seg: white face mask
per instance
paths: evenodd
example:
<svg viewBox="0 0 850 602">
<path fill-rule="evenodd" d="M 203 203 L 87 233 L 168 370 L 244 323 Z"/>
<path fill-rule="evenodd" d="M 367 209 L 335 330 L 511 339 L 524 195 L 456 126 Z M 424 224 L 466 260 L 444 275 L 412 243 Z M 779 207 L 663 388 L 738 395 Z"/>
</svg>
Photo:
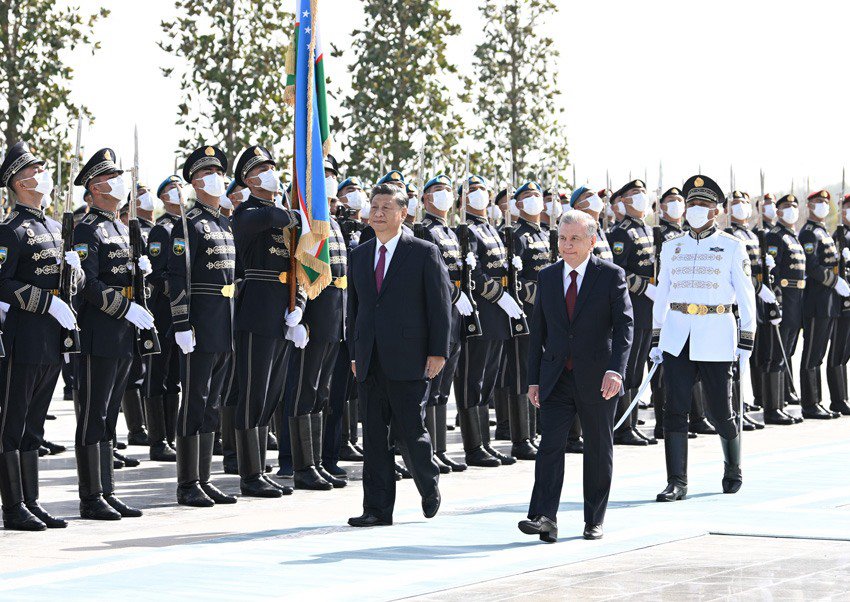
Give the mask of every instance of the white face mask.
<svg viewBox="0 0 850 602">
<path fill-rule="evenodd" d="M 811 213 L 820 219 L 825 218 L 829 213 L 829 205 L 824 202 L 821 202 L 814 204 Z"/>
<path fill-rule="evenodd" d="M 850 208 L 846 208 L 843 210 L 844 220 L 846 221 L 850 221 Z"/>
<path fill-rule="evenodd" d="M 679 200 L 667 202 L 667 207 L 666 212 L 670 218 L 677 220 L 681 218 L 684 214 L 685 210 L 685 206 L 684 202 Z"/>
<path fill-rule="evenodd" d="M 774 204 L 770 204 L 768 205 L 764 205 L 763 209 L 763 213 L 765 217 L 771 220 L 775 219 L 777 217 L 777 213 L 776 208 Z"/>
<path fill-rule="evenodd" d="M 432 203 L 436 209 L 443 212 L 448 211 L 452 203 L 452 194 L 447 190 L 438 190 L 432 193 Z"/>
<path fill-rule="evenodd" d="M 230 199 L 225 195 L 220 196 L 220 202 L 219 204 L 220 208 L 228 210 L 233 210 L 233 205 Z"/>
<path fill-rule="evenodd" d="M 587 209 L 596 213 L 600 213 L 604 206 L 603 202 L 598 195 L 594 193 L 592 196 L 585 199 L 589 203 L 589 207 Z"/>
<path fill-rule="evenodd" d="M 706 225 L 709 221 L 709 214 L 710 210 L 708 207 L 698 206 L 692 206 L 687 208 L 686 213 L 686 219 L 689 225 L 695 229 L 699 229 Z"/>
<path fill-rule="evenodd" d="M 49 206 L 50 202 L 50 197 L 46 195 L 45 195 L 41 197 L 40 206 L 42 210 L 46 209 Z"/>
<path fill-rule="evenodd" d="M 166 194 L 168 198 L 168 202 L 174 204 L 181 204 L 181 194 L 179 188 L 176 187 L 169 190 Z"/>
<path fill-rule="evenodd" d="M 632 209 L 644 215 L 649 204 L 649 199 L 645 193 L 638 193 L 630 197 Z"/>
<path fill-rule="evenodd" d="M 613 210 L 609 205 L 606 209 L 606 214 L 609 220 L 610 221 L 615 220 L 616 216 Z"/>
<path fill-rule="evenodd" d="M 535 216 L 541 214 L 543 207 L 543 200 L 541 196 L 535 196 L 524 197 L 521 201 L 523 204 L 523 211 L 528 214 Z"/>
<path fill-rule="evenodd" d="M 245 202 L 249 199 L 250 195 L 250 189 L 246 188 L 245 188 L 240 192 L 241 196 L 240 202 Z"/>
<path fill-rule="evenodd" d="M 201 190 L 202 190 L 209 195 L 215 197 L 219 197 L 223 195 L 225 191 L 224 177 L 218 173 L 212 173 L 201 178 L 202 183 Z"/>
<path fill-rule="evenodd" d="M 625 215 L 625 211 L 626 212 L 624 203 L 622 201 L 618 201 L 616 204 L 616 209 L 620 216 Z"/>
<path fill-rule="evenodd" d="M 476 210 L 484 210 L 487 206 L 489 202 L 489 197 L 486 191 L 482 189 L 476 189 L 468 193 L 467 201 L 470 207 Z"/>
<path fill-rule="evenodd" d="M 560 201 L 550 201 L 546 203 L 546 212 L 549 217 L 553 219 L 559 217 L 562 212 L 562 207 Z"/>
<path fill-rule="evenodd" d="M 366 197 L 364 192 L 360 190 L 355 190 L 345 195 L 346 200 L 348 208 L 355 210 L 359 210 L 363 208 L 366 204 Z"/>
<path fill-rule="evenodd" d="M 516 200 L 512 198 L 509 201 L 509 209 L 511 216 L 515 218 L 520 216 L 519 210 L 516 204 Z"/>
<path fill-rule="evenodd" d="M 782 209 L 779 213 L 780 217 L 782 221 L 790 225 L 795 224 L 799 218 L 799 209 L 796 207 L 787 207 Z"/>
<path fill-rule="evenodd" d="M 36 174 L 29 179 L 35 180 L 36 186 L 32 190 L 40 194 L 42 198 L 42 206 L 44 206 L 44 201 L 49 195 L 54 188 L 54 184 L 50 172 L 46 170 Z"/>
<path fill-rule="evenodd" d="M 492 205 L 487 208 L 487 214 L 490 219 L 495 221 L 499 220 L 502 216 L 501 211 L 497 205 Z"/>
<path fill-rule="evenodd" d="M 274 194 L 278 192 L 280 184 L 279 180 L 273 170 L 269 169 L 256 175 L 256 178 L 260 180 L 259 187 Z"/>
<path fill-rule="evenodd" d="M 104 182 L 104 183 L 109 185 L 110 189 L 106 194 L 120 201 L 122 206 L 125 203 L 126 191 L 123 178 L 120 174 Z"/>
<path fill-rule="evenodd" d="M 416 210 L 418 206 L 418 199 L 415 195 L 413 198 L 408 199 L 407 212 L 407 216 L 414 217 Z"/>
<path fill-rule="evenodd" d="M 338 183 L 336 178 L 332 176 L 328 176 L 325 178 L 325 182 L 326 196 L 329 198 L 334 198 L 338 189 Z"/>
<path fill-rule="evenodd" d="M 365 203 L 360 212 L 360 218 L 369 220 L 368 219 L 370 215 L 371 210 L 371 206 L 369 203 Z"/>
<path fill-rule="evenodd" d="M 147 211 L 154 211 L 155 205 L 154 198 L 150 192 L 146 192 L 138 197 L 139 205 L 139 209 Z"/>
<path fill-rule="evenodd" d="M 735 219 L 739 220 L 744 221 L 749 219 L 752 213 L 752 209 L 749 203 L 739 203 L 732 206 L 732 215 Z"/>
</svg>

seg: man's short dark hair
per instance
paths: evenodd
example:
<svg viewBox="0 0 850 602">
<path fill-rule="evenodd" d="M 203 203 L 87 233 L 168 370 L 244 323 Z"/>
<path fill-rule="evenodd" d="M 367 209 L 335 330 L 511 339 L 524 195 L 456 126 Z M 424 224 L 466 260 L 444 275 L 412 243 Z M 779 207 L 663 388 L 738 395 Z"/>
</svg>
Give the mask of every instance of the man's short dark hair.
<svg viewBox="0 0 850 602">
<path fill-rule="evenodd" d="M 370 196 L 370 204 L 376 195 L 389 195 L 396 201 L 400 208 L 406 209 L 408 205 L 408 198 L 406 190 L 397 186 L 389 184 L 379 184 L 372 188 Z"/>
</svg>

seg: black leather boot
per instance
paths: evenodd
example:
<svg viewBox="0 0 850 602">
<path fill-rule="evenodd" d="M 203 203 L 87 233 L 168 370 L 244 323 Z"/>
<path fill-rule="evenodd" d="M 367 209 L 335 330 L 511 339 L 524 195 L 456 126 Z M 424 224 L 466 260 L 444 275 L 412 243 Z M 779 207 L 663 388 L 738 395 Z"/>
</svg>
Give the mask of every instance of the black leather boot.
<svg viewBox="0 0 850 602">
<path fill-rule="evenodd" d="M 530 433 L 529 414 L 528 410 L 529 402 L 526 395 L 515 395 L 511 394 L 508 398 L 509 418 L 512 446 L 511 451 L 511 455 L 519 460 L 524 460 L 528 461 L 535 460 L 537 451 L 530 443 Z"/>
<path fill-rule="evenodd" d="M 5 529 L 25 531 L 41 531 L 47 528 L 46 524 L 30 511 L 24 503 L 24 494 L 22 480 L 20 457 L 20 453 L 16 450 L 0 454 L 0 500 L 2 500 L 2 517 Z M 35 453 L 37 462 L 37 449 Z"/>
<path fill-rule="evenodd" d="M 100 473 L 103 495 L 103 499 L 124 518 L 142 517 L 142 511 L 126 504 L 115 495 L 114 474 L 112 459 L 112 441 L 103 441 L 99 443 L 100 459 Z"/>
<path fill-rule="evenodd" d="M 313 463 L 318 473 L 323 479 L 331 484 L 333 488 L 344 488 L 347 484 L 347 479 L 331 475 L 322 465 L 322 461 L 321 457 L 323 436 L 323 416 L 320 411 L 319 413 L 310 414 L 311 436 Z"/>
<path fill-rule="evenodd" d="M 447 465 L 443 463 L 436 453 L 436 440 L 437 436 L 436 413 L 436 406 L 425 405 L 425 426 L 432 443 L 432 448 L 434 451 L 433 459 L 441 474 L 447 474 L 451 472 L 451 468 Z"/>
<path fill-rule="evenodd" d="M 630 417 L 632 431 L 635 433 L 641 438 L 647 441 L 647 444 L 652 445 L 656 445 L 658 442 L 654 436 L 646 436 L 638 427 L 639 425 L 643 425 L 644 421 L 639 419 L 639 410 L 640 402 L 632 409 Z M 636 388 L 631 390 L 631 399 L 634 399 L 638 393 L 638 389 Z"/>
<path fill-rule="evenodd" d="M 176 452 L 168 443 L 166 439 L 166 426 L 164 400 L 163 396 L 153 396 L 155 397 L 145 398 L 144 403 L 148 429 L 148 439 L 150 446 L 149 456 L 152 461 L 171 462 L 176 462 Z"/>
<path fill-rule="evenodd" d="M 467 465 L 481 467 L 496 467 L 501 466 L 501 462 L 485 450 L 482 445 L 482 440 L 477 407 L 469 409 L 464 409 L 458 408 L 461 432 L 465 454 L 465 460 Z"/>
<path fill-rule="evenodd" d="M 233 504 L 237 502 L 237 497 L 224 493 L 211 483 L 211 467 L 215 442 L 215 433 L 199 433 L 198 453 L 198 483 L 202 491 L 208 497 L 216 504 Z"/>
<path fill-rule="evenodd" d="M 199 474 L 200 436 L 196 435 L 184 436 L 176 436 L 177 456 L 177 475 L 178 485 L 176 494 L 178 504 L 193 507 L 211 507 L 215 505 L 214 501 L 201 487 L 199 481 Z"/>
<path fill-rule="evenodd" d="M 762 399 L 763 415 L 765 424 L 774 425 L 790 425 L 795 423 L 792 417 L 780 411 L 780 405 L 783 397 L 782 382 L 782 374 L 779 372 L 767 372 L 762 375 Z"/>
<path fill-rule="evenodd" d="M 655 498 L 659 502 L 670 502 L 685 499 L 687 492 L 687 467 L 688 437 L 687 433 L 665 432 L 664 443 L 667 474 L 667 487 Z"/>
<path fill-rule="evenodd" d="M 39 485 L 38 450 L 20 452 L 21 476 L 24 504 L 29 511 L 40 520 L 49 528 L 67 528 L 67 521 L 54 517 L 47 512 L 38 502 L 39 494 Z"/>
<path fill-rule="evenodd" d="M 801 399 L 795 390 L 791 386 L 787 372 L 783 371 L 783 378 L 784 400 L 783 408 L 786 405 L 800 405 Z M 801 375 L 801 381 L 802 379 L 802 373 Z"/>
<path fill-rule="evenodd" d="M 494 440 L 499 440 L 510 441 L 510 406 L 509 408 L 511 394 L 509 389 L 504 387 L 498 387 L 494 389 L 493 399 L 496 421 L 496 428 L 494 434 Z"/>
<path fill-rule="evenodd" d="M 850 414 L 850 407 L 847 402 L 846 366 L 842 365 L 836 366 L 827 366 L 827 381 L 830 393 L 830 400 L 829 410 L 846 416 Z"/>
<path fill-rule="evenodd" d="M 834 417 L 831 412 L 827 412 L 820 404 L 820 400 L 818 382 L 818 368 L 801 368 L 800 385 L 801 383 L 801 396 L 800 400 L 803 418 L 808 419 L 828 420 Z"/>
<path fill-rule="evenodd" d="M 794 424 L 798 424 L 804 421 L 803 417 L 792 414 L 786 410 L 787 402 L 787 396 L 786 391 L 790 388 L 787 383 L 788 375 L 784 372 L 780 372 L 779 382 L 783 393 L 779 407 L 779 412 L 785 415 L 792 420 Z M 798 404 L 799 406 L 799 399 Z"/>
<path fill-rule="evenodd" d="M 461 472 L 467 469 L 467 464 L 453 459 L 447 455 L 446 433 L 447 431 L 447 405 L 439 405 L 434 407 L 435 421 L 435 436 L 434 447 L 436 457 L 453 472 Z"/>
<path fill-rule="evenodd" d="M 144 422 L 144 414 L 140 390 L 135 388 L 125 390 L 122 400 L 122 409 L 128 429 L 128 445 L 137 446 L 149 446 L 148 434 L 145 429 Z"/>
<path fill-rule="evenodd" d="M 516 458 L 503 454 L 490 446 L 490 437 L 489 410 L 488 406 L 484 405 L 476 408 L 479 421 L 479 427 L 481 431 L 482 443 L 483 449 L 492 456 L 499 460 L 502 465 L 511 465 L 516 463 Z"/>
<path fill-rule="evenodd" d="M 363 462 L 363 454 L 354 447 L 350 439 L 351 435 L 352 405 L 356 405 L 356 400 L 346 400 L 344 404 L 341 428 L 341 441 L 339 455 L 339 459 L 344 461 Z M 356 421 L 354 426 L 356 427 Z"/>
<path fill-rule="evenodd" d="M 80 515 L 82 519 L 99 520 L 120 520 L 122 515 L 104 500 L 102 486 L 101 471 L 100 444 L 97 443 L 85 446 L 75 446 L 75 453 L 77 468 L 80 503 Z"/>
<path fill-rule="evenodd" d="M 632 426 L 631 415 L 624 420 L 620 426 L 614 433 L 613 441 L 615 445 L 644 446 L 649 445 L 649 441 L 636 433 Z M 629 389 L 620 397 L 617 406 L 616 420 L 618 420 L 624 413 L 628 411 L 628 408 L 631 403 L 633 390 Z"/>
<path fill-rule="evenodd" d="M 234 417 L 236 409 L 234 406 L 223 406 L 221 409 L 221 421 L 220 425 L 222 446 L 223 454 L 222 458 L 223 470 L 225 474 L 239 474 L 236 447 L 234 423 Z"/>
<path fill-rule="evenodd" d="M 733 494 L 740 490 L 742 483 L 742 474 L 740 465 L 741 455 L 741 439 L 740 435 L 732 439 L 720 438 L 724 456 L 724 475 L 722 481 L 723 492 Z"/>
<path fill-rule="evenodd" d="M 662 386 L 652 389 L 651 395 L 655 418 L 655 422 L 653 434 L 656 439 L 659 440 L 663 439 L 663 425 L 665 401 L 664 387 Z"/>
<path fill-rule="evenodd" d="M 701 382 L 694 383 L 691 409 L 689 416 L 689 432 L 701 435 L 714 435 L 718 433 L 706 418 L 705 411 L 704 392 Z"/>
<path fill-rule="evenodd" d="M 275 498 L 282 496 L 282 492 L 263 478 L 265 468 L 262 459 L 260 447 L 259 429 L 255 427 L 243 430 L 235 429 L 235 435 L 238 463 L 238 470 L 240 477 L 240 488 L 242 495 L 250 497 Z"/>
<path fill-rule="evenodd" d="M 312 428 L 310 414 L 290 417 L 289 423 L 294 474 L 293 478 L 295 489 L 315 490 L 326 491 L 332 489 L 333 485 L 324 479 L 315 468 L 313 457 Z"/>
<path fill-rule="evenodd" d="M 293 492 L 293 488 L 287 485 L 284 485 L 277 482 L 269 475 L 267 474 L 266 466 L 267 448 L 262 445 L 262 441 L 268 441 L 269 425 L 263 427 L 259 427 L 259 439 L 261 443 L 260 447 L 261 465 L 264 469 L 261 478 L 269 484 L 277 489 L 284 495 L 291 495 Z"/>
<path fill-rule="evenodd" d="M 168 393 L 164 397 L 165 431 L 166 435 L 166 439 L 171 446 L 174 447 L 178 415 L 179 410 L 180 394 L 176 393 Z"/>
</svg>

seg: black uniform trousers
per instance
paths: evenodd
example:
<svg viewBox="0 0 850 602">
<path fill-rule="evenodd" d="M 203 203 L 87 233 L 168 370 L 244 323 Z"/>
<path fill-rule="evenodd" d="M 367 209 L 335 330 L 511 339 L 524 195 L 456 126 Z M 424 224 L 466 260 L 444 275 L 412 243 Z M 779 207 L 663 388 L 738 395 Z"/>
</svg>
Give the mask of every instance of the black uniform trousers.
<svg viewBox="0 0 850 602">
<path fill-rule="evenodd" d="M 137 389 L 143 391 L 144 391 L 144 383 L 146 376 L 146 361 L 140 355 L 134 355 L 133 361 L 131 365 L 130 373 L 128 377 L 127 390 L 133 390 Z"/>
<path fill-rule="evenodd" d="M 288 379 L 292 379 L 293 393 L 293 401 L 290 416 L 297 416 L 320 412 L 328 407 L 330 394 L 330 384 L 340 345 L 340 342 L 314 342 L 310 341 L 304 349 L 298 349 L 293 346 L 292 357 Z"/>
<path fill-rule="evenodd" d="M 215 432 L 218 424 L 218 405 L 229 375 L 229 365 L 230 352 L 216 353 L 209 353 L 194 351 L 187 356 L 180 351 L 180 369 L 182 392 L 177 427 L 177 435 L 182 437 L 205 433 Z"/>
<path fill-rule="evenodd" d="M 351 363 L 348 345 L 343 343 L 339 347 L 330 382 L 328 404 L 328 410 L 323 429 L 322 458 L 324 464 L 332 464 L 339 460 L 345 404 L 349 399 L 350 393 L 353 389 L 353 375 L 351 371 Z M 356 399 L 351 401 L 356 404 Z"/>
<path fill-rule="evenodd" d="M 462 343 L 459 360 L 455 374 L 455 397 L 459 409 L 469 409 L 473 407 L 488 404 L 495 388 L 498 375 L 501 354 L 504 341 L 488 339 L 481 337 L 467 339 Z"/>
<path fill-rule="evenodd" d="M 511 393 L 515 395 L 524 395 L 528 392 L 527 364 L 530 336 L 521 336 L 512 338 L 505 342 L 504 346 L 506 350 L 506 363 L 505 367 L 507 375 L 506 383 Z"/>
<path fill-rule="evenodd" d="M 829 352 L 827 359 L 827 366 L 834 367 L 844 366 L 850 359 L 850 315 L 842 314 L 836 321 L 832 334 Z"/>
<path fill-rule="evenodd" d="M 115 429 L 122 399 L 127 386 L 133 359 L 132 357 L 103 357 L 80 353 L 78 362 L 76 380 L 79 390 L 80 413 L 78 417 L 75 438 L 75 446 L 86 446 L 113 439 L 115 435 Z"/>
<path fill-rule="evenodd" d="M 386 374 L 381 366 L 378 353 L 373 349 L 367 376 L 364 382 L 358 382 L 358 395 L 362 403 L 364 432 L 363 441 L 364 458 L 363 471 L 364 512 L 387 521 L 392 520 L 396 492 L 395 465 L 393 443 L 390 439 L 390 427 L 400 448 L 406 465 L 422 498 L 433 495 L 438 483 L 440 471 L 433 459 L 432 443 L 424 425 L 424 406 L 429 393 L 430 382 L 424 379 L 409 381 L 393 380 L 390 374 Z"/>
<path fill-rule="evenodd" d="M 804 319 L 803 328 L 803 354 L 801 360 L 801 369 L 812 369 L 819 368 L 825 357 L 828 343 L 832 336 L 836 323 L 836 318 L 822 317 L 813 317 Z"/>
<path fill-rule="evenodd" d="M 238 390 L 238 399 L 234 425 L 237 430 L 244 430 L 267 425 L 277 405 L 280 401 L 288 370 L 291 344 L 284 339 L 260 335 L 245 331 L 237 331 L 236 336 L 236 363 Z"/>
<path fill-rule="evenodd" d="M 613 431 L 617 402 L 617 398 L 591 403 L 579 401 L 573 373 L 564 368 L 550 396 L 541 403 L 539 423 L 541 437 L 535 463 L 535 480 L 529 507 L 528 517 L 544 516 L 556 522 L 564 478 L 566 445 L 571 427 L 576 417 L 580 418 L 584 434 L 583 471 L 584 519 L 587 524 L 603 524 L 612 480 L 613 462 Z"/>
<path fill-rule="evenodd" d="M 453 382 L 460 358 L 461 343 L 451 343 L 449 354 L 443 369 L 431 382 L 430 391 L 427 401 L 427 406 L 443 406 L 447 405 Z"/>
<path fill-rule="evenodd" d="M 770 372 L 785 372 L 785 364 L 782 353 L 783 346 L 790 362 L 795 352 L 802 323 L 802 315 L 797 312 L 785 311 L 783 313 L 782 320 L 778 328 L 782 346 L 779 345 L 779 341 L 774 338 L 771 353 Z"/>
<path fill-rule="evenodd" d="M 641 383 L 651 347 L 651 329 L 638 328 L 634 328 L 633 333 L 633 341 L 630 351 L 623 385 L 626 390 L 639 388 Z"/>
<path fill-rule="evenodd" d="M 15 362 L 13 349 L 11 355 L 0 360 L 0 454 L 16 450 L 29 451 L 38 449 L 42 442 L 44 431 L 44 424 L 53 392 L 56 386 L 61 369 L 61 364 L 27 364 Z"/>
<path fill-rule="evenodd" d="M 664 379 L 666 395 L 663 427 L 665 432 L 688 433 L 688 417 L 692 402 L 693 387 L 698 377 L 704 390 L 706 416 L 722 438 L 733 439 L 739 434 L 731 402 L 732 366 L 731 362 L 694 361 L 689 358 L 689 341 L 686 342 L 679 355 L 675 356 L 667 352 L 663 352 Z"/>
<path fill-rule="evenodd" d="M 145 397 L 149 398 L 171 394 L 176 394 L 180 392 L 180 381 L 179 348 L 172 337 L 161 339 L 161 353 L 146 356 L 145 361 L 146 365 L 145 384 L 143 391 Z"/>
</svg>

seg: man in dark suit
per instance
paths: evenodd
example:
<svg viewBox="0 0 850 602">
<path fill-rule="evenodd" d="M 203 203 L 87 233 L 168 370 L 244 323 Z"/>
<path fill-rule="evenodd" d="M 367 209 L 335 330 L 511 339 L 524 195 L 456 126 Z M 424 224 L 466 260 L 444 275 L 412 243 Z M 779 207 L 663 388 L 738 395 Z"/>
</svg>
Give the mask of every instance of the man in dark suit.
<svg viewBox="0 0 850 602">
<path fill-rule="evenodd" d="M 561 260 L 541 271 L 530 330 L 529 367 L 529 400 L 540 409 L 541 440 L 535 464 L 535 482 L 527 519 L 517 525 L 523 533 L 539 535 L 541 540 L 552 543 L 558 539 L 556 517 L 564 476 L 564 456 L 568 433 L 577 415 L 584 429 L 584 489 L 585 539 L 600 539 L 610 489 L 613 463 L 613 423 L 633 336 L 633 314 L 624 270 L 591 254 L 596 242 L 597 226 L 593 218 L 579 211 L 570 210 L 559 221 L 558 247 Z"/>
<path fill-rule="evenodd" d="M 389 437 L 390 424 L 421 497 L 425 518 L 436 516 L 441 500 L 438 487 L 439 469 L 433 459 L 432 445 L 424 424 L 424 405 L 428 396 L 430 380 L 439 374 L 449 354 L 451 311 L 448 273 L 437 246 L 401 232 L 408 200 L 403 188 L 382 183 L 371 190 L 370 223 L 375 232 L 375 238 L 357 247 L 350 257 L 347 322 L 352 367 L 364 413 L 363 515 L 348 520 L 350 526 L 365 527 L 391 524 L 395 495 L 395 465 Z"/>
</svg>

